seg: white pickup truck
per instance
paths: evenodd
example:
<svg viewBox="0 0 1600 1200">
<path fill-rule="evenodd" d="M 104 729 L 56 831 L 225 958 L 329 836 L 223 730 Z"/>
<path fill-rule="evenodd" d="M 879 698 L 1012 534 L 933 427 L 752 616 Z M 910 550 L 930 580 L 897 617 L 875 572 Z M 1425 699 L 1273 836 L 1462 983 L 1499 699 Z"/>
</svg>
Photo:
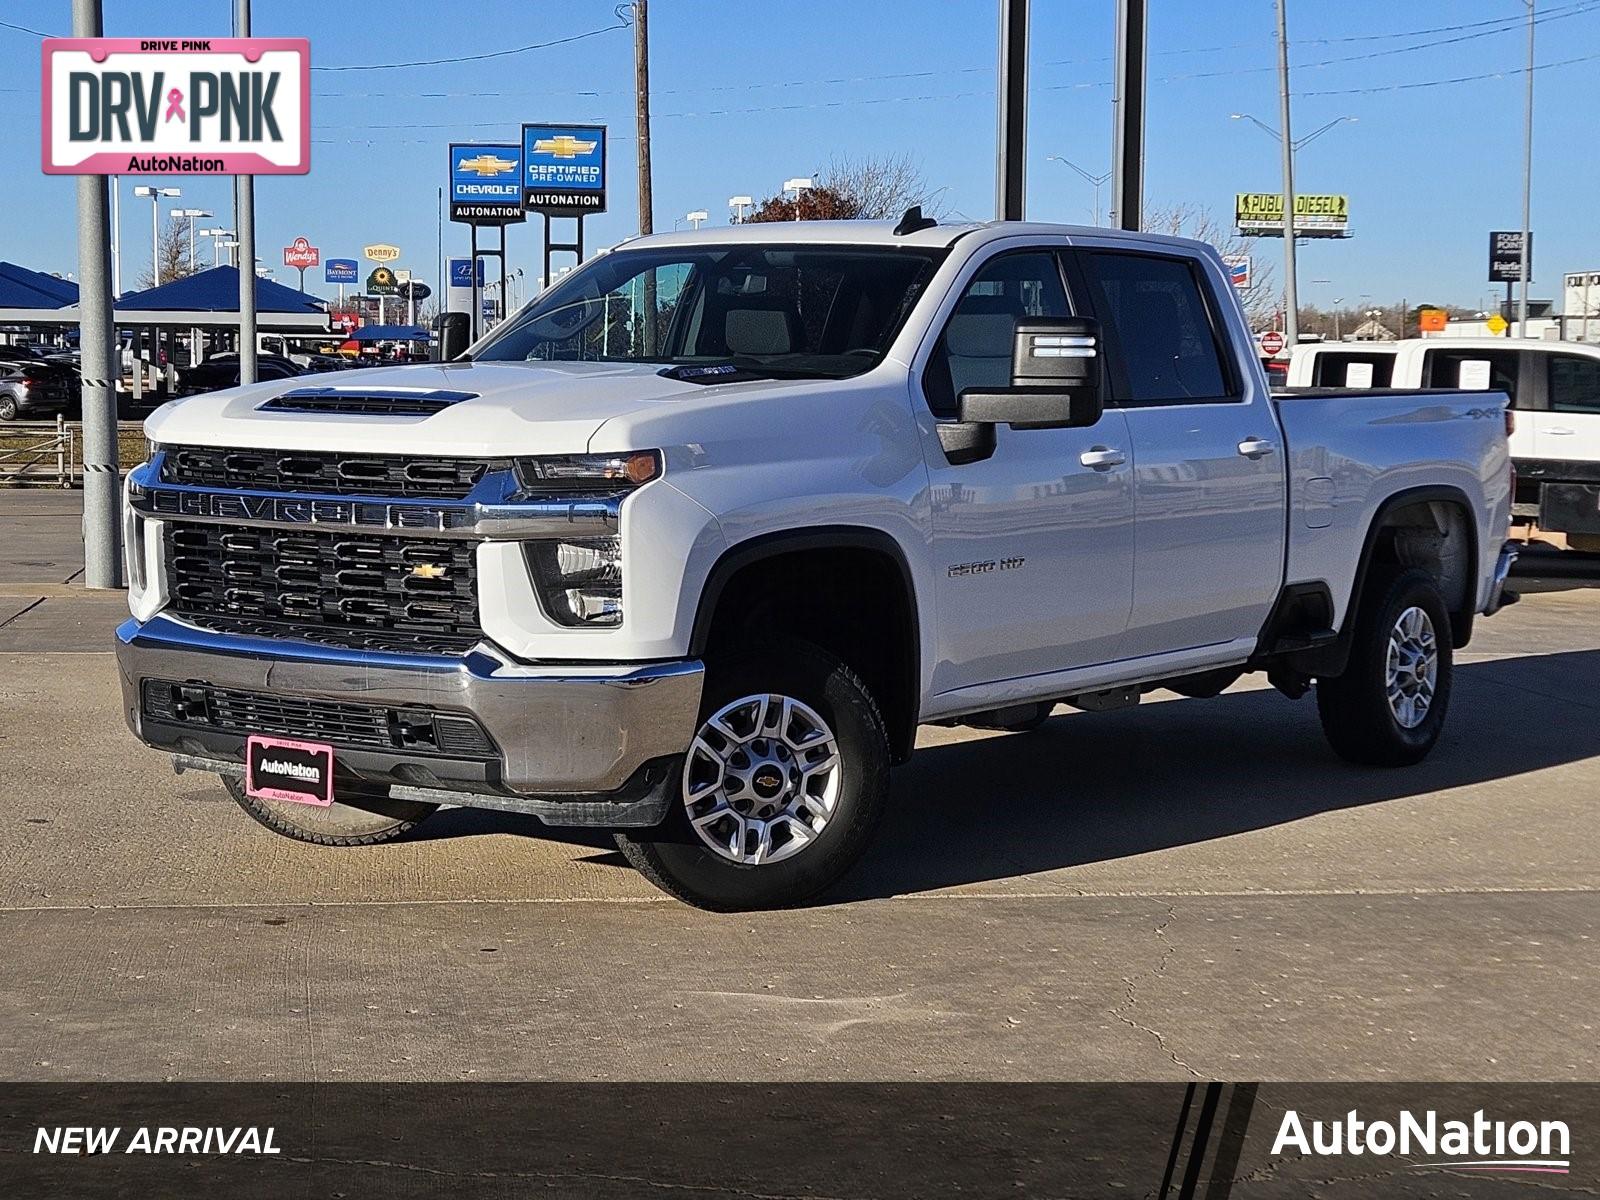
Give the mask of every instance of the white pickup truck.
<svg viewBox="0 0 1600 1200">
<path fill-rule="evenodd" d="M 1562 533 L 1574 550 L 1600 553 L 1600 346 L 1584 343 L 1496 337 L 1437 337 L 1382 343 L 1306 343 L 1295 349 L 1287 377 L 1288 387 L 1400 388 L 1443 387 L 1504 393 L 1510 397 L 1515 422 L 1509 446 L 1517 473 L 1512 515 L 1547 532 Z"/>
<path fill-rule="evenodd" d="M 923 722 L 1030 730 L 1062 701 L 1091 711 L 1132 704 L 1157 687 L 1205 697 L 1258 670 L 1290 698 L 1313 689 L 1333 749 L 1358 764 L 1412 764 L 1436 743 L 1451 693 L 1452 653 L 1504 599 L 1511 480 L 1502 395 L 1449 391 L 1271 398 L 1224 265 L 1209 246 L 1171 238 L 1037 224 L 936 225 L 914 212 L 892 223 L 757 224 L 644 238 L 593 258 L 454 361 L 265 383 L 169 403 L 146 424 L 154 452 L 128 479 L 125 535 L 132 618 L 117 631 L 126 716 L 135 734 L 185 768 L 216 772 L 248 813 L 280 834 L 328 845 L 365 845 L 400 836 L 441 805 L 481 806 L 613 830 L 627 858 L 664 890 L 706 908 L 745 909 L 800 903 L 829 886 L 864 850 Z M 984 802 L 1003 816 L 1005 781 Z"/>
</svg>

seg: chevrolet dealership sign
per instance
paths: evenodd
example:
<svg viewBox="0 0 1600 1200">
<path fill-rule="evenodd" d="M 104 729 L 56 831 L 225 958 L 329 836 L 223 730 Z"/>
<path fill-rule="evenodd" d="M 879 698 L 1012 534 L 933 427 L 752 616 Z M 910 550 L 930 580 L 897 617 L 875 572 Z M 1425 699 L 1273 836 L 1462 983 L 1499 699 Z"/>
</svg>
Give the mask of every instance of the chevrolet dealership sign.
<svg viewBox="0 0 1600 1200">
<path fill-rule="evenodd" d="M 42 156 L 46 174 L 303 174 L 309 172 L 309 42 L 305 39 L 115 39 L 48 38 L 43 41 Z"/>
</svg>

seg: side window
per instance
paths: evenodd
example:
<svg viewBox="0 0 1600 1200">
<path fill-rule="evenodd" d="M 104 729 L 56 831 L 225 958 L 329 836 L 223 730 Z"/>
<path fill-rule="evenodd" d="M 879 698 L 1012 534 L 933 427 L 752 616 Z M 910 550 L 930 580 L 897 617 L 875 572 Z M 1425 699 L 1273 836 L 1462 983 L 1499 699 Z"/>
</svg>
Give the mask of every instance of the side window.
<svg viewBox="0 0 1600 1200">
<path fill-rule="evenodd" d="M 1206 301 L 1189 260 L 1145 255 L 1095 252 L 1087 256 L 1102 295 L 1102 316 L 1115 339 L 1127 382 L 1127 401 L 1136 404 L 1182 403 L 1232 398 Z"/>
<path fill-rule="evenodd" d="M 968 285 L 949 318 L 924 374 L 924 391 L 931 411 L 942 420 L 957 416 L 957 399 L 964 390 L 1000 388 L 1010 384 L 1015 322 L 1022 317 L 1064 317 L 1072 314 L 1055 255 L 1047 251 L 1025 251 L 1001 255 L 983 266 Z"/>
<path fill-rule="evenodd" d="M 1549 356 L 1548 392 L 1550 409 L 1555 412 L 1600 415 L 1600 359 L 1564 354 L 1553 354 Z"/>
<path fill-rule="evenodd" d="M 1452 350 L 1428 350 L 1425 356 L 1423 378 L 1425 387 L 1502 391 L 1510 396 L 1516 409 L 1526 406 L 1518 403 L 1518 388 L 1519 352 L 1512 350 Z"/>
</svg>

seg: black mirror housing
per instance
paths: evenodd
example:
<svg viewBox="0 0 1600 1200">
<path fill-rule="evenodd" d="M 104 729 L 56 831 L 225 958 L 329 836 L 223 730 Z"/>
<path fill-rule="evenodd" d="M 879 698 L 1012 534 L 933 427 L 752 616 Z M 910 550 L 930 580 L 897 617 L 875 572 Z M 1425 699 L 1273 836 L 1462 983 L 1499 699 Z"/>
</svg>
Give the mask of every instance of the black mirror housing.
<svg viewBox="0 0 1600 1200">
<path fill-rule="evenodd" d="M 470 314 L 458 312 L 442 312 L 436 316 L 434 322 L 435 340 L 434 345 L 435 361 L 450 362 L 464 353 L 470 344 L 471 336 Z"/>
<path fill-rule="evenodd" d="M 1036 317 L 1019 319 L 1015 327 L 1011 384 L 1008 388 L 994 391 L 965 390 L 958 399 L 959 420 L 964 423 L 1006 424 L 1016 429 L 1090 427 L 1100 420 L 1104 407 L 1101 330 L 1098 321 L 1081 317 L 1050 318 Z"/>
</svg>

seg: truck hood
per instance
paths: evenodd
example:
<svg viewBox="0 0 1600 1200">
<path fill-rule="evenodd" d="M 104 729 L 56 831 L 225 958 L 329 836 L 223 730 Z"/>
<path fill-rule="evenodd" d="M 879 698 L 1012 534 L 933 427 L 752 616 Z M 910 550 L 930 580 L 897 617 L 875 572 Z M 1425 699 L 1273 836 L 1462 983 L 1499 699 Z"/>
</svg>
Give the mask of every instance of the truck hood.
<svg viewBox="0 0 1600 1200">
<path fill-rule="evenodd" d="M 329 373 L 278 380 L 180 399 L 160 407 L 145 423 L 146 436 L 158 443 L 383 453 L 417 453 L 469 456 L 583 452 L 596 429 L 605 421 L 659 405 L 692 406 L 717 392 L 719 402 L 734 393 L 748 394 L 815 385 L 815 381 L 756 381 L 708 386 L 662 377 L 656 364 L 572 362 L 489 362 L 408 365 Z M 325 388 L 356 398 L 373 389 L 423 394 L 437 390 L 470 395 L 428 415 L 286 411 L 261 408 L 269 400 L 297 390 Z"/>
</svg>

